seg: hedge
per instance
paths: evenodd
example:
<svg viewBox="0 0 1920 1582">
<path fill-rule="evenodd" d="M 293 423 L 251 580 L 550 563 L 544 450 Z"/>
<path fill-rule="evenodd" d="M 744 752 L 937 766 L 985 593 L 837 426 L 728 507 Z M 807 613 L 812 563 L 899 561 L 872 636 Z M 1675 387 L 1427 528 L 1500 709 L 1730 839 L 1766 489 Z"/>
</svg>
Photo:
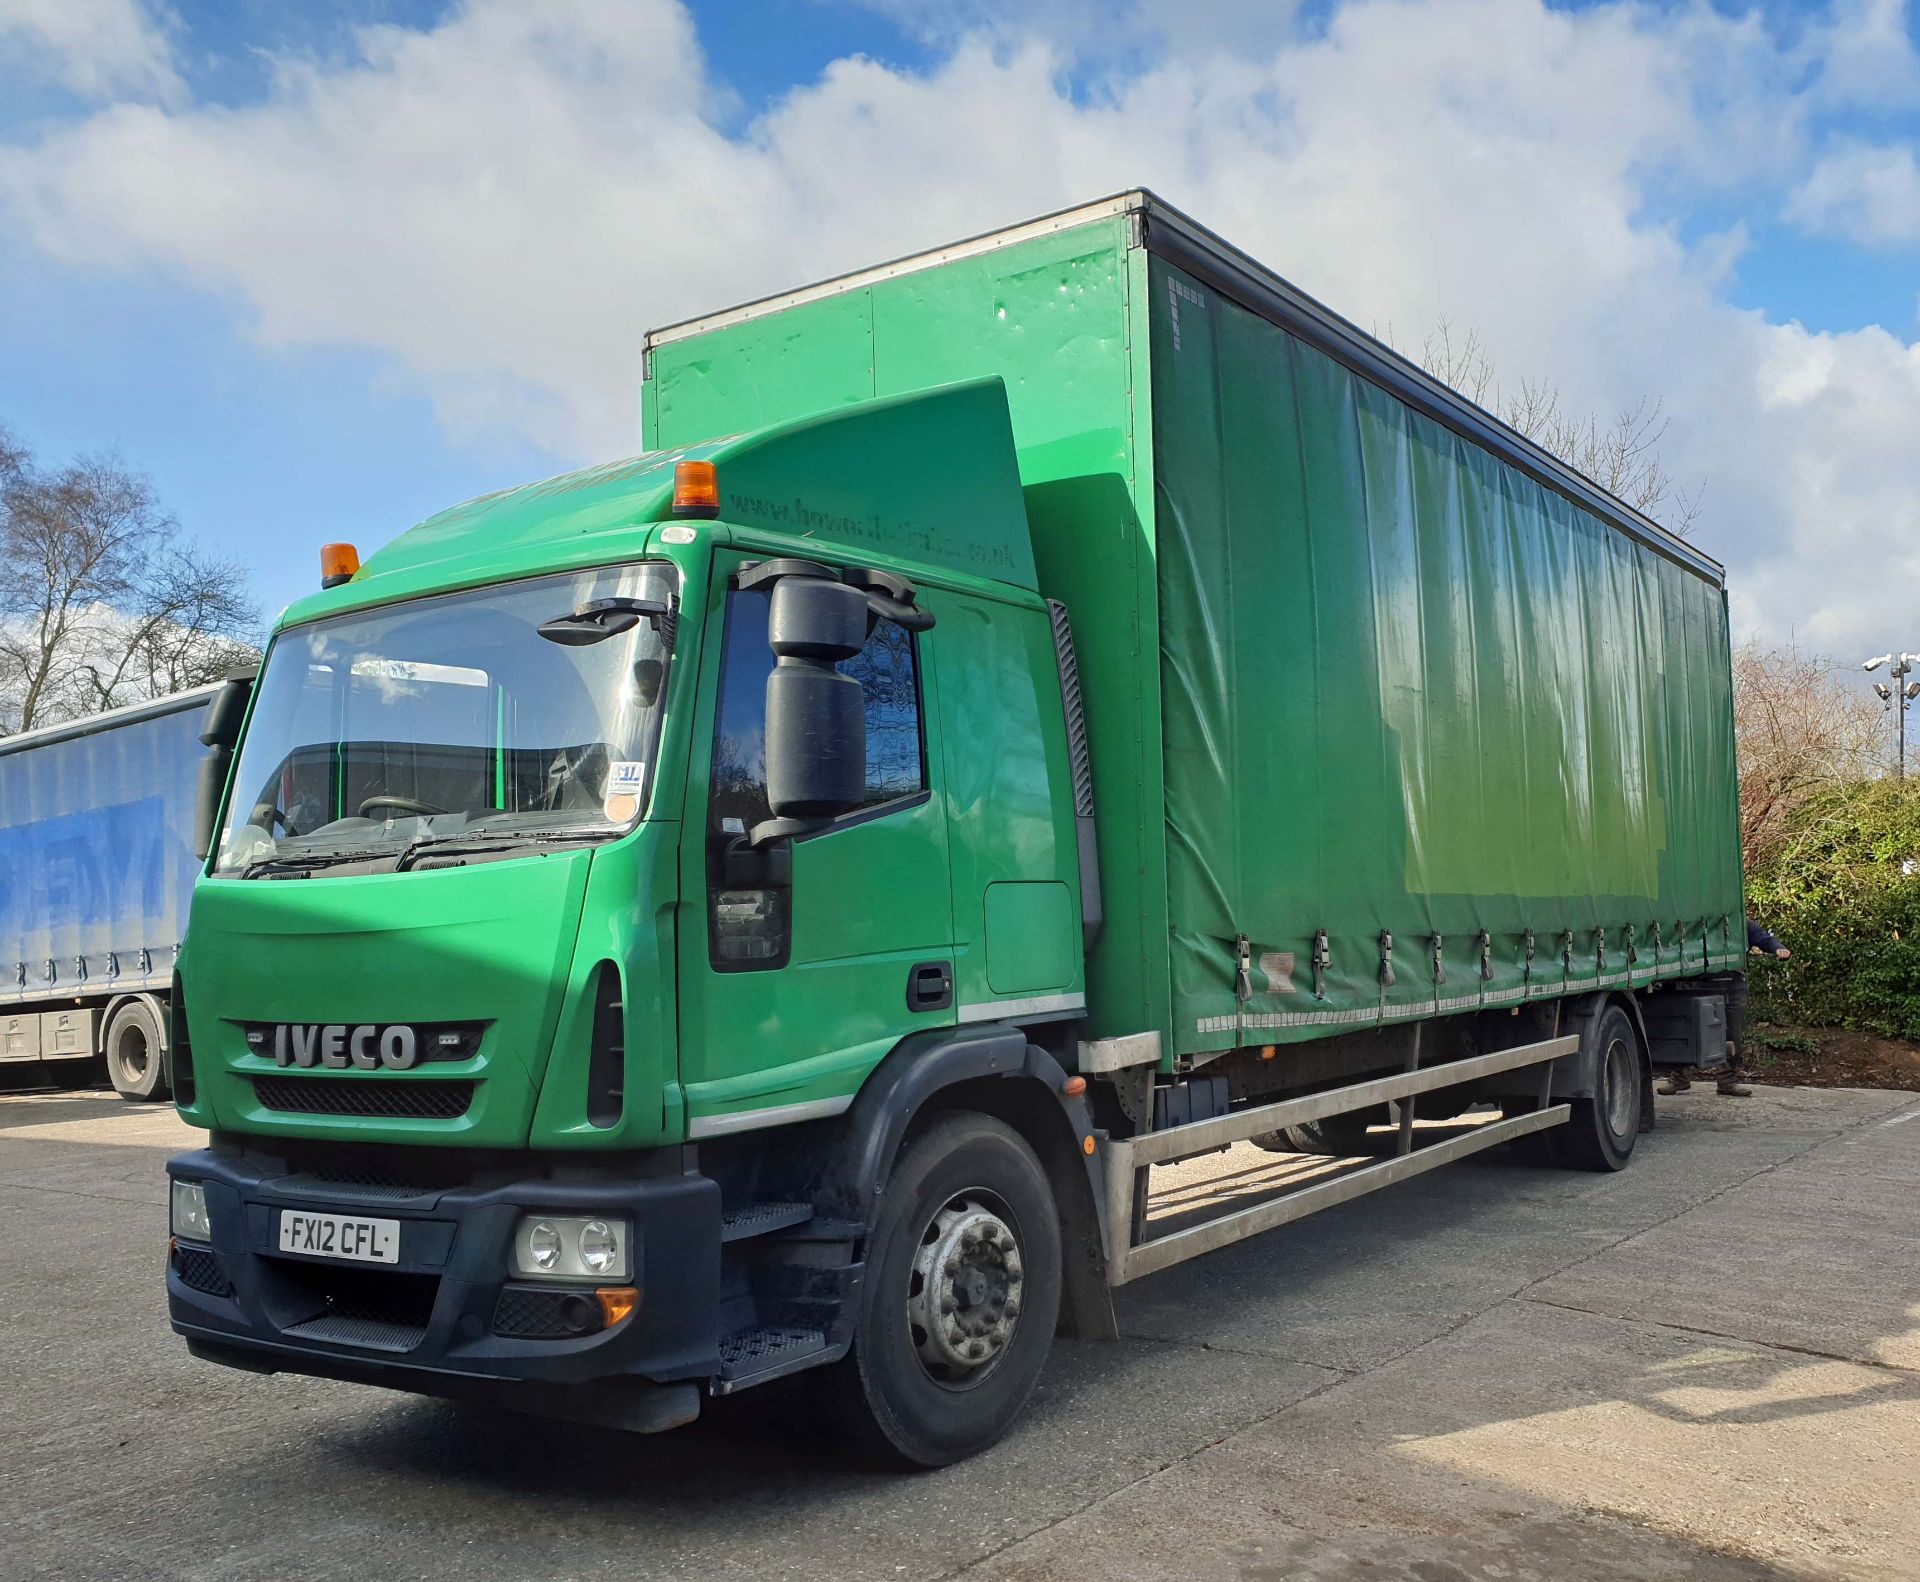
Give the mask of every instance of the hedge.
<svg viewBox="0 0 1920 1582">
<path fill-rule="evenodd" d="M 1788 837 L 1771 863 L 1747 874 L 1748 911 L 1791 948 L 1789 962 L 1750 958 L 1753 1016 L 1769 1021 L 1856 1029 L 1886 1036 L 1920 1038 L 1920 784 L 1875 778 L 1819 792 L 1795 815 Z"/>
</svg>

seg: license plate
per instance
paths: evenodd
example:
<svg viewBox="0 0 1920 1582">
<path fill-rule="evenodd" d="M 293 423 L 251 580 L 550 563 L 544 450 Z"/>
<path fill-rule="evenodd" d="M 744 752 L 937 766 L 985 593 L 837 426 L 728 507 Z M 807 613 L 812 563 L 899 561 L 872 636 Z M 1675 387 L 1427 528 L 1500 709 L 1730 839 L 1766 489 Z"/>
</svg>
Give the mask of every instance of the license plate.
<svg viewBox="0 0 1920 1582">
<path fill-rule="evenodd" d="M 278 1251 L 352 1261 L 392 1264 L 399 1262 L 399 1221 L 282 1210 L 280 1217 Z"/>
</svg>

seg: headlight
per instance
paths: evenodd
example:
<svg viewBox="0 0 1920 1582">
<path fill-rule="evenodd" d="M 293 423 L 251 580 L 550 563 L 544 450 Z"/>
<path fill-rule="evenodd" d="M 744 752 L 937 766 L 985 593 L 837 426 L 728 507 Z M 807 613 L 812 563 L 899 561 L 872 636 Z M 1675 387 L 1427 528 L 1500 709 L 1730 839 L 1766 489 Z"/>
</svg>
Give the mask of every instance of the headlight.
<svg viewBox="0 0 1920 1582">
<path fill-rule="evenodd" d="M 620 1237 L 608 1222 L 601 1220 L 591 1220 L 581 1228 L 578 1244 L 580 1260 L 587 1269 L 598 1277 L 609 1274 L 615 1265 L 623 1262 L 623 1250 Z"/>
<path fill-rule="evenodd" d="M 511 1259 L 512 1273 L 522 1278 L 587 1279 L 625 1282 L 630 1274 L 629 1227 L 627 1220 L 592 1216 L 529 1215 L 522 1218 L 515 1229 Z"/>
<path fill-rule="evenodd" d="M 201 1242 L 211 1242 L 211 1234 L 203 1183 L 175 1180 L 171 1186 L 171 1231 L 173 1235 Z"/>
</svg>

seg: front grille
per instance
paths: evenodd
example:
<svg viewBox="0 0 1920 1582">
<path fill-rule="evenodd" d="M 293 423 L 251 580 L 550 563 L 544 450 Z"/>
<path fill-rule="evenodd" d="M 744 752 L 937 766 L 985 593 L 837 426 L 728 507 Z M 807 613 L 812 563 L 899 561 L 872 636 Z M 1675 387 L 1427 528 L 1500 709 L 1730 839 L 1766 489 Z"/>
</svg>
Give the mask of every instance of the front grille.
<svg viewBox="0 0 1920 1582">
<path fill-rule="evenodd" d="M 190 1288 L 203 1294 L 224 1298 L 232 1297 L 234 1289 L 221 1267 L 217 1258 L 210 1250 L 176 1245 L 173 1256 L 175 1270 L 184 1284 Z"/>
<path fill-rule="evenodd" d="M 493 1329 L 497 1335 L 534 1339 L 571 1338 L 593 1333 L 604 1327 L 604 1315 L 593 1293 L 581 1290 L 534 1288 L 510 1285 L 503 1287 L 494 1312 Z"/>
<path fill-rule="evenodd" d="M 325 1197 L 350 1197 L 362 1202 L 401 1203 L 436 1195 L 445 1188 L 405 1181 L 398 1172 L 377 1169 L 329 1168 L 322 1170 L 283 1177 L 272 1183 L 273 1189 L 283 1195 L 302 1198 Z"/>
<path fill-rule="evenodd" d="M 470 1081 L 370 1079 L 347 1077 L 292 1078 L 263 1076 L 253 1078 L 258 1103 L 269 1109 L 300 1114 L 423 1119 L 455 1119 L 467 1113 L 476 1084 Z"/>
<path fill-rule="evenodd" d="M 285 1333 L 294 1337 L 377 1350 L 401 1352 L 413 1350 L 426 1336 L 426 1325 L 405 1325 L 375 1320 L 340 1318 L 329 1315 L 322 1316 L 288 1328 Z"/>
<path fill-rule="evenodd" d="M 438 1276 L 277 1260 L 271 1264 L 274 1278 L 272 1305 L 281 1312 L 298 1314 L 297 1319 L 279 1321 L 287 1335 L 390 1350 L 409 1349 L 425 1337 L 438 1291 Z"/>
</svg>

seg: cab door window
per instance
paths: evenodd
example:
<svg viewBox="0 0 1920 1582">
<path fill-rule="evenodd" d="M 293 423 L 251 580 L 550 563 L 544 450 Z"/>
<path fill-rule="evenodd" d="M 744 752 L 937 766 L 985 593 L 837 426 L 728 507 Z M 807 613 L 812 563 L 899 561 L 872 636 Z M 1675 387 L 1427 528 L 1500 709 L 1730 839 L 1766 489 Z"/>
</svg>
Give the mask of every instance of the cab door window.
<svg viewBox="0 0 1920 1582">
<path fill-rule="evenodd" d="M 769 591 L 735 589 L 727 597 L 710 787 L 709 834 L 709 912 L 711 959 L 716 971 L 764 969 L 783 965 L 789 953 L 791 887 L 764 881 L 768 857 L 744 852 L 745 839 L 757 824 L 770 818 L 765 769 L 765 688 L 776 661 L 768 642 Z M 847 818 L 868 818 L 891 804 L 920 799 L 927 785 L 919 664 L 913 634 L 890 620 L 877 620 L 861 653 L 836 667 L 861 683 L 865 706 L 866 762 L 863 807 Z"/>
</svg>

